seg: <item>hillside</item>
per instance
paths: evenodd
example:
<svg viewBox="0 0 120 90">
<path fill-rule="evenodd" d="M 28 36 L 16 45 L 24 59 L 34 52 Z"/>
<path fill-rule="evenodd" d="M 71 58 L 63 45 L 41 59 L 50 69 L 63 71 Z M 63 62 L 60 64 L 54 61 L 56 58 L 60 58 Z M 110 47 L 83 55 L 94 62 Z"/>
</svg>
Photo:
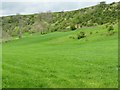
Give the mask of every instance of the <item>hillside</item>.
<svg viewBox="0 0 120 90">
<path fill-rule="evenodd" d="M 98 5 L 85 8 L 79 9 L 79 10 L 63 12 L 50 12 L 36 14 L 30 15 L 19 15 L 3 17 L 2 18 L 3 39 L 9 40 L 10 38 L 11 37 L 18 36 L 20 39 L 24 33 L 26 33 L 30 34 L 40 32 L 41 34 L 45 34 L 50 32 L 61 31 L 69 31 L 81 28 L 87 27 L 91 27 L 105 24 L 108 25 L 113 25 L 117 23 L 118 21 L 118 3 L 116 2 L 114 2 L 110 4 L 105 4 L 104 2 L 99 4 Z"/>
<path fill-rule="evenodd" d="M 102 26 L 101 26 L 86 28 L 79 29 L 75 31 L 63 32 L 55 32 L 43 35 L 41 35 L 37 33 L 31 36 L 29 35 L 20 39 L 16 40 L 13 40 L 6 43 L 3 43 L 3 52 L 2 69 L 3 67 L 2 74 L 3 78 L 2 79 L 3 83 L 2 84 L 3 88 L 57 88 L 117 88 L 118 86 L 118 28 L 116 24 L 114 27 L 114 34 L 110 34 L 104 25 Z M 72 37 L 76 37 L 80 32 L 84 32 L 86 33 L 86 37 L 78 40 L 77 38 L 70 38 Z"/>
<path fill-rule="evenodd" d="M 51 12 L 41 13 L 29 15 L 22 15 L 18 14 L 14 16 L 1 17 L 3 30 L 2 31 L 3 36 L 2 39 L 3 41 L 1 50 L 2 52 L 2 87 L 5 88 L 117 88 L 118 86 L 118 39 L 118 15 L 119 6 L 117 2 L 114 2 L 110 4 L 106 4 L 105 2 L 101 2 L 101 3 L 95 6 L 84 8 L 78 10 L 63 12 Z"/>
</svg>

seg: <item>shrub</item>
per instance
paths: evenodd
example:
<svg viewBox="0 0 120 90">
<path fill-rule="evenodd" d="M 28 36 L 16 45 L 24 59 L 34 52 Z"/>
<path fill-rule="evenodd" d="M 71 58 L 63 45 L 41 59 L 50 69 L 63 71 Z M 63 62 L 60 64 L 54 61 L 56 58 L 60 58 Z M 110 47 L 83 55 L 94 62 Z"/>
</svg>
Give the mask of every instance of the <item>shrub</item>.
<svg viewBox="0 0 120 90">
<path fill-rule="evenodd" d="M 81 31 L 79 35 L 78 33 L 78 39 L 80 39 L 86 37 L 85 34 L 86 33 Z"/>
<path fill-rule="evenodd" d="M 46 32 L 41 32 L 42 35 L 47 34 Z"/>
<path fill-rule="evenodd" d="M 98 31 L 95 32 L 98 33 Z"/>
<path fill-rule="evenodd" d="M 76 29 L 75 25 L 71 25 L 70 28 L 72 30 L 76 30 Z"/>
<path fill-rule="evenodd" d="M 107 29 L 109 25 L 107 23 L 106 27 Z"/>
<path fill-rule="evenodd" d="M 80 25 L 80 29 L 81 28 L 84 26 Z"/>
<path fill-rule="evenodd" d="M 75 37 L 73 36 L 69 36 L 70 39 L 75 39 Z"/>
<path fill-rule="evenodd" d="M 108 31 L 113 31 L 114 29 L 114 28 L 111 24 L 108 29 Z"/>
<path fill-rule="evenodd" d="M 108 31 L 107 36 L 110 36 L 114 34 L 115 33 L 113 25 L 111 25 L 108 27 Z"/>
<path fill-rule="evenodd" d="M 93 32 L 90 32 L 90 36 L 92 33 Z"/>
</svg>

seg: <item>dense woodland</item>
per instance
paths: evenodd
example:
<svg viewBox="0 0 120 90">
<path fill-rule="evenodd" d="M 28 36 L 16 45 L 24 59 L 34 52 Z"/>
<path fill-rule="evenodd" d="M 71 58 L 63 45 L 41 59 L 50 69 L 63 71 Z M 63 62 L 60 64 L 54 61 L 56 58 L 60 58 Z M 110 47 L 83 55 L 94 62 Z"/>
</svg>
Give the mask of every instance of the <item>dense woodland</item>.
<svg viewBox="0 0 120 90">
<path fill-rule="evenodd" d="M 101 2 L 98 5 L 85 8 L 79 9 L 80 10 L 69 11 L 63 12 L 65 11 L 59 12 L 55 12 L 47 11 L 49 12 L 40 13 L 29 15 L 22 15 L 18 14 L 11 16 L 0 17 L 2 21 L 3 37 L 4 38 L 6 38 L 16 36 L 20 38 L 22 38 L 22 35 L 25 33 L 33 34 L 34 33 L 40 32 L 41 34 L 45 34 L 51 32 L 60 31 L 64 31 L 75 30 L 79 28 L 89 27 L 94 26 L 101 25 L 105 24 L 106 26 L 108 25 L 112 25 L 117 23 L 118 21 L 118 11 L 119 7 L 118 6 L 118 2 L 114 2 L 110 4 L 106 4 L 105 2 Z"/>
</svg>

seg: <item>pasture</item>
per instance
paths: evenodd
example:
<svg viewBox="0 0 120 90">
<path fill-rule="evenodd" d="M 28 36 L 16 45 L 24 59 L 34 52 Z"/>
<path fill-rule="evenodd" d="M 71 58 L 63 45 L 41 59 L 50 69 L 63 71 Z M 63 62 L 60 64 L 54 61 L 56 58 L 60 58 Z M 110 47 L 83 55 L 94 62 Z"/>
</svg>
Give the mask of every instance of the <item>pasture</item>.
<svg viewBox="0 0 120 90">
<path fill-rule="evenodd" d="M 85 28 L 79 29 L 74 31 L 64 32 L 55 32 L 43 35 L 40 35 L 39 33 L 29 36 L 29 35 L 17 40 L 13 40 L 6 43 L 3 43 L 2 64 L 2 69 L 3 67 L 2 74 L 2 83 L 2 87 L 5 88 L 17 87 L 17 88 L 21 87 L 22 88 L 34 88 L 32 87 L 39 88 L 116 88 L 118 85 L 117 81 L 118 79 L 118 35 L 117 26 L 113 26 L 115 27 L 115 33 L 112 35 L 107 35 L 107 29 L 103 26 L 97 26 L 99 27 Z M 86 33 L 86 37 L 81 39 L 76 39 L 76 35 L 81 31 L 83 31 Z M 70 37 L 75 37 L 75 39 L 71 39 Z M 89 33 L 92 32 L 92 34 Z"/>
</svg>

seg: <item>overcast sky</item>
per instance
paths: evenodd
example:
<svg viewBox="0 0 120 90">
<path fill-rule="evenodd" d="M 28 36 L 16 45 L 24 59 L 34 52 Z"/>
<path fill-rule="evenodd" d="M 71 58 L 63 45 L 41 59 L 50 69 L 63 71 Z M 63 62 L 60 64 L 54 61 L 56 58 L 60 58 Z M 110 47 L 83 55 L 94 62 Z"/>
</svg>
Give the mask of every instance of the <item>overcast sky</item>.
<svg viewBox="0 0 120 90">
<path fill-rule="evenodd" d="M 15 13 L 26 14 L 31 14 L 41 12 L 50 11 L 48 10 L 52 11 L 56 11 L 55 12 L 59 11 L 63 11 L 74 10 L 86 7 L 95 5 L 99 3 L 101 1 L 103 1 L 101 0 L 3 0 L 0 4 L 1 4 L 0 7 L 0 16 L 13 15 L 17 14 Z M 120 1 L 118 0 L 104 0 L 105 1 L 107 2 L 105 3 L 110 3 L 115 1 L 116 2 Z"/>
</svg>

